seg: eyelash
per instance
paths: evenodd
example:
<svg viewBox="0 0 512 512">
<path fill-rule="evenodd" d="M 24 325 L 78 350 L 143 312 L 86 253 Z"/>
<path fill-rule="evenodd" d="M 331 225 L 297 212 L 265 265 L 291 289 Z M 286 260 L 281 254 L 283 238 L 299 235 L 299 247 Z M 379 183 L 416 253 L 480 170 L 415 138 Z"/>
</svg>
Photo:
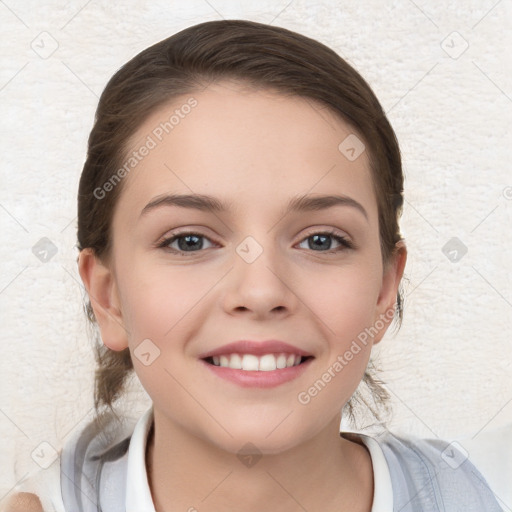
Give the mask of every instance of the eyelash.
<svg viewBox="0 0 512 512">
<path fill-rule="evenodd" d="M 340 244 L 340 247 L 334 249 L 330 249 L 325 251 L 310 251 L 330 254 L 339 252 L 344 250 L 351 249 L 355 248 L 354 244 L 347 238 L 339 234 L 332 230 L 325 230 L 317 232 L 316 231 L 309 234 L 302 239 L 300 243 L 315 235 L 320 235 L 329 236 L 333 239 Z"/>
<path fill-rule="evenodd" d="M 336 253 L 345 250 L 355 248 L 354 244 L 349 240 L 333 231 L 327 230 L 322 231 L 316 231 L 309 234 L 298 243 L 302 243 L 315 235 L 320 235 L 329 236 L 341 245 L 336 248 L 323 251 L 315 251 L 309 248 L 309 251 L 329 254 Z M 170 248 L 169 245 L 179 239 L 188 236 L 195 236 L 206 239 L 214 244 L 216 243 L 206 236 L 196 232 L 190 231 L 178 233 L 164 239 L 160 242 L 157 243 L 156 247 L 173 253 L 182 254 L 201 252 L 205 249 L 201 249 L 197 251 L 183 251 L 176 249 Z"/>
</svg>

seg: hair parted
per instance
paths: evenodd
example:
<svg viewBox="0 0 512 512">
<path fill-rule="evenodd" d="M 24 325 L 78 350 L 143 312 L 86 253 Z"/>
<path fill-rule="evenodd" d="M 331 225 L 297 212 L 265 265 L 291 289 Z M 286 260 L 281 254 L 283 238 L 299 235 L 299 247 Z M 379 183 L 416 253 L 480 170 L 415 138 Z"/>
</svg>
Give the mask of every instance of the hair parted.
<svg viewBox="0 0 512 512">
<path fill-rule="evenodd" d="M 209 85 L 224 80 L 233 80 L 258 89 L 269 89 L 285 95 L 305 98 L 327 107 L 351 126 L 367 147 L 378 208 L 381 249 L 384 264 L 388 261 L 401 238 L 399 224 L 403 202 L 403 177 L 400 152 L 395 134 L 379 102 L 370 87 L 357 71 L 331 49 L 315 40 L 283 28 L 242 20 L 222 20 L 202 23 L 185 29 L 139 53 L 117 71 L 107 84 L 100 98 L 93 127 L 89 137 L 87 158 L 81 176 L 78 195 L 78 249 L 91 248 L 98 257 L 108 262 L 112 239 L 111 226 L 116 202 L 123 189 L 122 181 L 100 200 L 94 192 L 118 171 L 126 157 L 127 143 L 146 118 L 161 106 L 180 96 L 202 90 Z M 116 352 L 103 345 L 96 329 L 95 347 L 97 368 L 95 378 L 94 404 L 97 412 L 113 409 L 113 404 L 123 393 L 130 373 L 133 369 L 129 349 Z M 374 375 L 370 363 L 363 380 L 371 395 L 371 405 L 358 390 L 345 407 L 349 416 L 354 420 L 354 403 L 361 400 L 378 419 L 378 408 L 385 405 L 388 394 Z M 397 297 L 396 319 L 401 323 L 403 302 L 400 292 Z M 91 305 L 87 301 L 86 310 L 91 323 L 95 321 Z"/>
</svg>

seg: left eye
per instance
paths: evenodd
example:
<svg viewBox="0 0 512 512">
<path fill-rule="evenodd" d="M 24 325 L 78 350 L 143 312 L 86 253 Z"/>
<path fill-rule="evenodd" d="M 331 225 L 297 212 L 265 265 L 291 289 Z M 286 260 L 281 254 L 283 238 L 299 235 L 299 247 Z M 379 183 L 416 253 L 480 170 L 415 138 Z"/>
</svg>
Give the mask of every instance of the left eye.
<svg viewBox="0 0 512 512">
<path fill-rule="evenodd" d="M 310 235 L 299 244 L 299 247 L 316 251 L 320 251 L 322 252 L 332 250 L 340 250 L 340 248 L 351 248 L 352 246 L 350 242 L 342 236 L 336 235 L 329 233 L 315 233 L 317 234 Z M 336 246 L 333 249 L 333 241 Z M 303 244 L 307 244 L 307 247 L 303 247 Z"/>
<path fill-rule="evenodd" d="M 213 244 L 207 237 L 193 233 L 185 233 L 170 237 L 162 242 L 161 247 L 169 248 L 176 251 L 185 252 L 193 252 L 213 246 Z"/>
</svg>

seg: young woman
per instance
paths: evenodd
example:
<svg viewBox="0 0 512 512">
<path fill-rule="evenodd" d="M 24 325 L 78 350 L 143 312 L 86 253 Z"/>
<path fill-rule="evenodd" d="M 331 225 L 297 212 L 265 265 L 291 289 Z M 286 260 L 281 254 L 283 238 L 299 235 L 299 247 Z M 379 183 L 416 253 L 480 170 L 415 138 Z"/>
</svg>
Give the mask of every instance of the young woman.
<svg viewBox="0 0 512 512">
<path fill-rule="evenodd" d="M 354 393 L 364 380 L 378 405 L 385 393 L 371 374 L 371 347 L 380 341 L 394 317 L 401 318 L 400 283 L 407 258 L 398 223 L 403 201 L 403 179 L 398 141 L 377 99 L 361 76 L 333 51 L 313 40 L 284 29 L 246 21 L 229 20 L 195 25 L 143 51 L 114 74 L 101 97 L 80 184 L 78 200 L 79 271 L 90 297 L 89 314 L 101 332 L 96 389 L 97 420 L 78 432 L 62 451 L 58 474 L 45 480 L 44 491 L 18 495 L 11 505 L 25 510 L 154 512 L 255 510 L 383 512 L 395 511 L 501 511 L 490 483 L 457 448 L 445 442 L 398 438 L 385 430 L 373 437 L 339 432 L 341 417 L 354 411 Z M 110 411 L 133 370 L 153 403 L 131 432 Z"/>
</svg>

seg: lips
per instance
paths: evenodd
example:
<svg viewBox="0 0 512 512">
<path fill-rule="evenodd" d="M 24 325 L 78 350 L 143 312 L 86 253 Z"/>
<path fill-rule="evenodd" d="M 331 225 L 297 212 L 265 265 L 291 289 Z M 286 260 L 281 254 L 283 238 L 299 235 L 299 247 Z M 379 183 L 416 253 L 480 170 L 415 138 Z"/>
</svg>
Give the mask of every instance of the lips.
<svg viewBox="0 0 512 512">
<path fill-rule="evenodd" d="M 240 340 L 200 354 L 200 359 L 211 372 L 220 377 L 243 387 L 267 388 L 278 386 L 296 378 L 304 372 L 314 358 L 312 354 L 295 346 L 279 340 L 254 341 Z"/>
<path fill-rule="evenodd" d="M 300 357 L 300 363 L 289 367 L 272 369 L 268 367 L 266 370 L 259 367 L 256 369 L 255 364 L 252 368 L 246 369 L 241 369 L 215 365 L 212 361 L 213 357 L 199 360 L 206 370 L 210 372 L 217 378 L 224 380 L 243 388 L 273 388 L 282 385 L 300 377 L 307 369 L 314 359 L 312 356 L 303 358 L 300 356 L 290 356 L 293 357 Z M 265 354 L 262 358 L 268 357 Z M 216 386 L 216 383 L 211 384 Z"/>
</svg>

